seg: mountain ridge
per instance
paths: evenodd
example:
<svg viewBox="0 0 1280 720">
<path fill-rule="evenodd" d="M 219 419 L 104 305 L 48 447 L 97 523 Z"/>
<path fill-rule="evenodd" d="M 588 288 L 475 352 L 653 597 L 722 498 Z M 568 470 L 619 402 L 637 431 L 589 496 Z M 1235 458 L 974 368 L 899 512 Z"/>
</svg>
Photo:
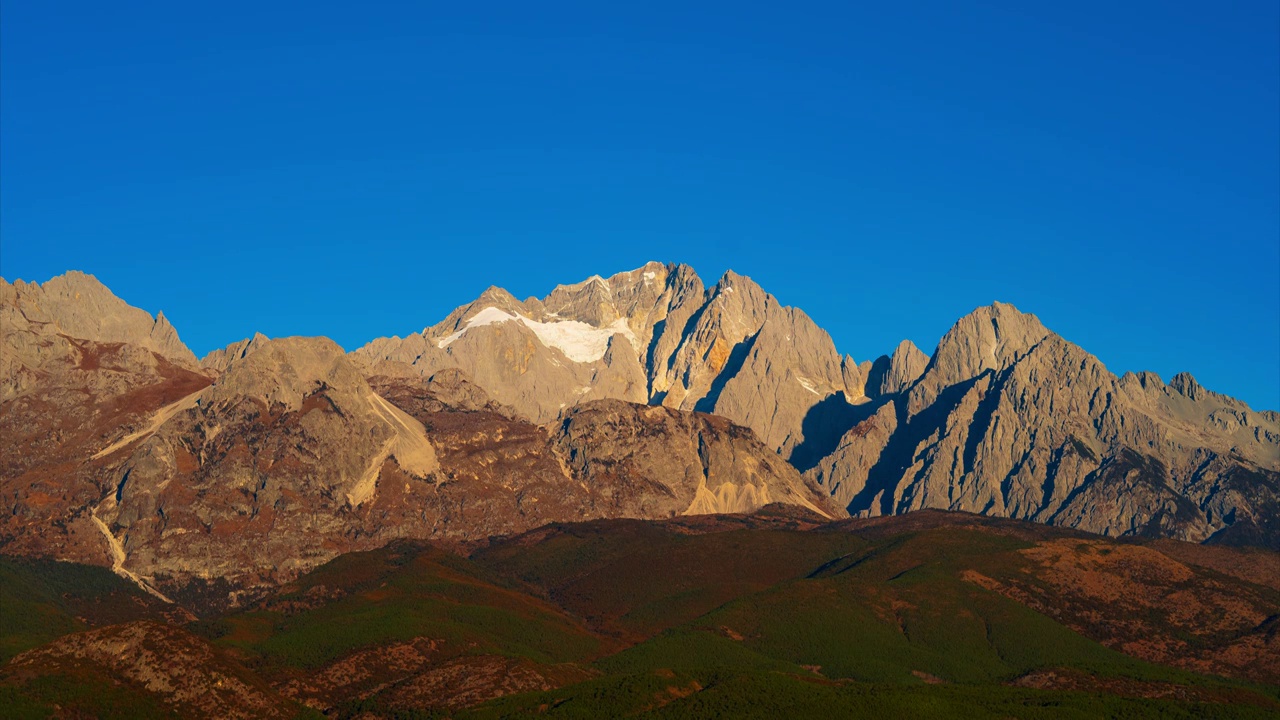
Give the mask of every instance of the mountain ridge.
<svg viewBox="0 0 1280 720">
<path fill-rule="evenodd" d="M 631 271 L 555 287 L 546 297 L 521 300 L 495 286 L 417 334 L 374 340 L 348 353 L 327 338 L 268 338 L 260 333 L 196 360 L 164 318 L 130 307 L 90 276 L 76 272 L 42 285 L 0 283 L 0 333 L 6 348 L 0 430 L 5 431 L 0 550 L 51 555 L 109 566 L 158 594 L 184 593 L 230 581 L 234 604 L 342 552 L 370 549 L 400 536 L 463 545 L 557 521 L 751 511 L 780 500 L 832 517 L 897 514 L 931 508 L 1011 517 L 1115 536 L 1159 536 L 1202 542 L 1280 547 L 1280 415 L 1205 389 L 1187 373 L 1164 382 L 1152 373 L 1113 375 L 1094 357 L 1008 303 L 985 305 L 959 319 L 929 356 L 904 339 L 890 354 L 860 363 L 838 353 L 829 335 L 799 309 L 786 307 L 747 277 L 728 271 L 709 289 L 687 265 L 651 263 Z"/>
</svg>

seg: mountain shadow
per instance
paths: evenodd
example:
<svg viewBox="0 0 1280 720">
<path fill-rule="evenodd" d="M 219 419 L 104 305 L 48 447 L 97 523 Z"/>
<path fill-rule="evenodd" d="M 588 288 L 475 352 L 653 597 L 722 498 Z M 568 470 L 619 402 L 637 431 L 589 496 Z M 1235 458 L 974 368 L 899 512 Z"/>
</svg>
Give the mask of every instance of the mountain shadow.
<svg viewBox="0 0 1280 720">
<path fill-rule="evenodd" d="M 850 404 L 842 391 L 825 398 L 810 408 L 802 422 L 803 441 L 792 450 L 789 461 L 802 473 L 814 467 L 837 448 L 841 439 L 848 430 L 872 416 L 883 402 L 867 402 L 857 405 Z"/>
<path fill-rule="evenodd" d="M 865 391 L 868 397 L 876 398 L 882 396 L 882 387 L 888 372 L 891 366 L 891 358 L 887 355 L 882 355 L 874 361 L 868 375 L 865 385 Z"/>
<path fill-rule="evenodd" d="M 847 508 L 852 516 L 868 510 L 878 501 L 880 514 L 889 515 L 897 512 L 893 505 L 894 492 L 902 479 L 903 474 L 914 461 L 914 451 L 925 438 L 940 428 L 968 391 L 980 378 L 975 377 L 947 388 L 941 392 L 935 403 L 908 420 L 905 397 L 901 394 L 883 396 L 887 399 L 898 399 L 894 404 L 897 415 L 898 430 L 893 434 L 876 462 L 869 471 L 865 487 L 851 500 Z"/>
</svg>

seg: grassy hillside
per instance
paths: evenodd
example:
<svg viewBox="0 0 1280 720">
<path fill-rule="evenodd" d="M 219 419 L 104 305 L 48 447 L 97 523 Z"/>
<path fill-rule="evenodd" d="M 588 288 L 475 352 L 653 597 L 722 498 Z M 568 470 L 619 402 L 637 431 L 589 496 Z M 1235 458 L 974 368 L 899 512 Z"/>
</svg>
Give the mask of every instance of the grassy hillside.
<svg viewBox="0 0 1280 720">
<path fill-rule="evenodd" d="M 0 663 L 6 662 L 15 655 L 70 633 L 98 626 L 146 618 L 161 618 L 175 611 L 105 568 L 66 562 L 0 556 Z"/>
<path fill-rule="evenodd" d="M 1180 565 L 1158 593 L 1134 610 L 1119 602 L 1089 604 L 1070 588 L 1061 588 L 1039 560 L 1043 548 L 1066 544 L 1087 559 L 1102 542 L 1107 553 L 1122 556 L 1130 580 L 1147 578 L 1173 561 L 1143 548 L 1020 523 L 935 514 L 901 520 L 847 523 L 813 530 L 735 529 L 690 536 L 671 524 L 613 528 L 602 522 L 555 529 L 530 548 L 521 540 L 478 553 L 476 560 L 530 584 L 570 609 L 592 613 L 599 624 L 634 632 L 645 626 L 632 618 L 681 618 L 679 624 L 649 624 L 656 636 L 594 664 L 605 675 L 581 685 L 525 697 L 504 699 L 474 713 L 476 717 L 503 717 L 541 710 L 551 717 L 583 717 L 638 712 L 642 716 L 822 717 L 827 713 L 977 717 L 1261 717 L 1280 710 L 1273 684 L 1210 676 L 1162 665 L 1101 645 L 1112 625 L 1136 624 L 1149 630 L 1152 640 L 1171 637 L 1196 650 L 1230 645 L 1256 628 L 1245 625 L 1232 637 L 1206 631 L 1203 636 L 1162 609 L 1161 600 L 1195 604 L 1206 591 L 1227 603 L 1257 604 L 1263 617 L 1280 606 L 1276 591 L 1199 567 Z M 1094 639 L 1032 608 L 1056 593 L 1063 616 L 1093 618 Z M 1028 589 L 1024 603 L 999 590 L 1015 583 Z M 1106 579 L 1104 564 L 1082 580 Z M 704 612 L 708 592 L 723 601 Z M 1098 616 L 1119 611 L 1109 623 Z M 722 583 L 726 567 L 734 580 Z"/>
<path fill-rule="evenodd" d="M 1111 693 L 1035 690 L 995 685 L 900 685 L 835 683 L 792 673 L 752 671 L 690 673 L 659 671 L 643 675 L 611 676 L 545 693 L 507 697 L 453 716 L 461 720 L 529 717 L 584 720 L 603 717 L 666 718 L 885 718 L 1028 719 L 1098 718 L 1207 720 L 1213 718 L 1273 718 L 1277 707 L 1229 703 L 1217 698 L 1212 701 L 1127 697 Z"/>
<path fill-rule="evenodd" d="M 808 532 L 771 526 L 751 527 L 728 522 L 706 533 L 701 523 L 691 526 L 699 534 L 692 534 L 682 525 L 634 521 L 605 521 L 552 526 L 536 533 L 537 542 L 530 544 L 527 537 L 487 549 L 473 556 L 478 565 L 526 585 L 590 623 L 596 630 L 635 641 L 695 618 L 735 599 L 804 575 L 828 561 L 868 548 L 869 543 L 851 534 Z"/>
<path fill-rule="evenodd" d="M 423 637 L 438 640 L 438 654 L 497 654 L 524 657 L 538 662 L 551 663 L 588 659 L 602 652 L 603 642 L 557 607 L 529 595 L 486 581 L 468 560 L 426 546 L 404 543 L 378 551 L 345 555 L 313 571 L 258 609 L 195 625 L 218 645 L 240 651 L 258 667 L 270 669 L 315 669 L 360 649 Z"/>
<path fill-rule="evenodd" d="M 835 717 L 1268 717 L 1280 712 L 1276 617 L 1280 617 L 1280 588 L 1233 570 L 1233 551 L 1185 552 L 1178 547 L 1119 542 L 1025 523 L 942 513 L 920 513 L 902 517 L 822 525 L 787 516 L 688 518 L 660 522 L 606 521 L 552 526 L 493 544 L 466 559 L 423 544 L 403 543 L 334 559 L 252 608 L 186 625 L 193 634 L 163 640 L 195 659 L 209 643 L 223 675 L 242 677 L 281 712 L 300 702 L 331 717 Z M 21 597 L 29 617 L 4 638 L 18 648 L 87 626 L 69 604 L 74 593 L 47 580 Z M 0 687 L 12 707 L 48 708 L 53 686 L 61 698 L 71 693 L 65 664 L 45 674 L 29 662 L 21 682 L 9 670 Z M 127 693 L 121 702 L 157 703 L 156 697 L 113 682 L 109 669 L 81 669 L 82 686 Z M 100 582 L 130 598 L 107 577 L 87 571 L 84 587 Z M 146 712 L 172 712 L 173 702 L 162 702 Z"/>
</svg>

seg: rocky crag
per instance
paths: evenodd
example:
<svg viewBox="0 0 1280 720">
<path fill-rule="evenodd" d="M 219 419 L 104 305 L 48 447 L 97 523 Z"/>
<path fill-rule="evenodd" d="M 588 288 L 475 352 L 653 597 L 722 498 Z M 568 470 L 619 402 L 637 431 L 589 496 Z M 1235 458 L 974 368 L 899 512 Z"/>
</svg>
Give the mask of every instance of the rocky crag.
<svg viewBox="0 0 1280 720">
<path fill-rule="evenodd" d="M 1149 535 L 1277 547 L 1280 494 L 1280 414 L 1254 411 L 1242 402 L 1203 389 L 1188 373 L 1175 376 L 1167 385 L 1152 373 L 1113 375 L 1091 354 L 1047 330 L 1035 316 L 998 302 L 964 317 L 945 335 L 919 378 L 862 406 L 860 420 L 844 434 L 837 448 L 808 473 L 853 515 L 895 514 L 923 508 L 952 509 L 1031 520 L 1114 536 Z"/>
<path fill-rule="evenodd" d="M 825 489 L 838 506 L 855 515 L 880 515 L 926 508 L 962 510 L 1038 521 L 1112 535 L 1142 534 L 1276 546 L 1280 509 L 1280 416 L 1206 390 L 1185 373 L 1166 384 L 1151 373 L 1114 375 L 1089 353 L 1047 330 L 1036 317 L 999 302 L 976 310 L 956 323 L 930 357 L 905 340 L 889 355 L 860 363 L 838 354 L 829 336 L 798 309 L 785 307 L 749 279 L 730 272 L 708 289 L 688 266 L 651 263 L 631 272 L 558 287 L 545 298 L 519 301 L 495 287 L 415 336 L 375 340 L 353 354 L 369 364 L 398 364 L 426 376 L 444 367 L 456 368 L 524 417 L 544 422 L 580 402 L 603 396 L 719 415 L 745 427 Z"/>
<path fill-rule="evenodd" d="M 830 337 L 799 309 L 785 307 L 751 280 L 731 272 L 709 289 L 689 266 L 651 263 L 633 271 L 556 287 L 546 298 L 518 301 L 503 289 L 491 288 L 432 327 L 407 337 L 378 339 L 352 353 L 375 369 L 385 362 L 406 365 L 425 378 L 445 368 L 458 368 L 495 398 L 536 423 L 554 420 L 564 409 L 593 399 L 608 398 L 721 415 L 752 429 L 765 444 L 780 450 L 784 458 L 814 458 L 840 437 L 828 430 L 861 397 L 873 363 L 859 366 L 838 354 Z"/>
<path fill-rule="evenodd" d="M 5 347 L 38 349 L 15 356 L 13 392 L 0 415 L 4 463 L 0 489 L 6 508 L 0 529 L 3 551 L 109 565 L 162 599 L 199 594 L 240 602 L 247 593 L 267 589 L 343 552 L 378 547 L 395 538 L 412 537 L 461 546 L 559 521 L 617 517 L 656 518 L 695 513 L 751 511 L 770 502 L 792 502 L 832 518 L 841 514 L 815 486 L 745 429 L 711 416 L 614 400 L 580 403 L 561 421 L 539 425 L 495 400 L 457 369 L 442 369 L 428 377 L 383 362 L 378 373 L 325 338 L 252 338 L 196 362 L 191 353 L 152 343 L 153 333 L 102 336 L 83 324 L 11 321 L 36 315 L 9 291 L 3 330 Z M 110 293 L 90 276 L 75 275 L 72 290 L 108 308 Z"/>
<path fill-rule="evenodd" d="M 1280 417 L 1203 389 L 1187 374 L 1165 383 L 1151 374 L 1114 376 L 1093 357 L 1008 304 L 980 308 L 958 322 L 929 357 L 906 340 L 889 355 L 859 363 L 837 352 L 829 336 L 799 310 L 784 306 L 749 279 L 729 272 L 709 289 L 688 266 L 651 264 L 630 272 L 558 287 L 543 299 L 518 300 L 496 287 L 417 334 L 377 340 L 349 354 L 325 338 L 251 338 L 197 360 L 166 320 L 126 305 L 90 276 L 74 272 L 42 284 L 0 282 L 0 500 L 0 551 L 105 564 L 162 598 L 203 593 L 237 602 L 347 551 L 376 548 L 396 538 L 427 539 L 464 548 L 553 522 L 751 511 L 781 501 L 828 517 L 885 515 L 932 507 L 1025 519 L 1116 536 L 1139 535 L 1275 547 L 1280 543 Z"/>
</svg>

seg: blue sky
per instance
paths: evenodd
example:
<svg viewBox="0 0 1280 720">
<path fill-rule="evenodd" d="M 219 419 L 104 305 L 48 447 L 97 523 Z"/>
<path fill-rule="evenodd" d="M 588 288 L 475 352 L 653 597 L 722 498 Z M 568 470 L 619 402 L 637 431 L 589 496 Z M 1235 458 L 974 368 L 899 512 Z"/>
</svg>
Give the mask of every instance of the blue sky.
<svg viewBox="0 0 1280 720">
<path fill-rule="evenodd" d="M 94 273 L 123 298 L 152 312 L 163 309 L 198 355 L 248 335 L 325 334 L 351 349 L 374 337 L 419 331 L 494 283 L 523 296 L 544 294 L 557 283 L 634 268 L 651 259 L 691 263 L 710 284 L 730 266 L 809 314 L 857 359 L 874 358 L 906 336 L 929 352 L 956 317 L 993 300 L 1012 302 L 1097 355 L 1111 370 L 1191 371 L 1206 385 L 1267 409 L 1280 406 L 1280 4 L 1267 2 L 993 3 L 776 3 L 765 9 L 739 3 L 379 3 L 105 3 L 11 0 L 0 15 L 0 274 L 41 281 L 72 267 Z"/>
</svg>

